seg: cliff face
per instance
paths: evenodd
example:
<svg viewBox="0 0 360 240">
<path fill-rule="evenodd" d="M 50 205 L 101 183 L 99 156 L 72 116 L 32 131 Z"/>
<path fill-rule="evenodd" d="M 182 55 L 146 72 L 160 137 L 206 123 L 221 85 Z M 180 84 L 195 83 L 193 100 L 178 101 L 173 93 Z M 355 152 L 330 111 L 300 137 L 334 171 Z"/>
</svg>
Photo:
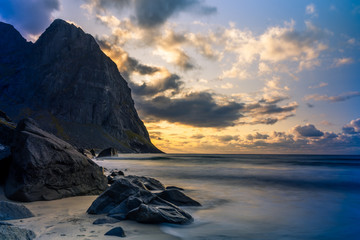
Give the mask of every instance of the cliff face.
<svg viewBox="0 0 360 240">
<path fill-rule="evenodd" d="M 59 19 L 52 23 L 34 44 L 27 42 L 11 25 L 0 23 L 0 33 L 5 37 L 0 40 L 0 109 L 4 110 L 14 120 L 29 116 L 35 118 L 43 128 L 79 147 L 96 148 L 114 147 L 123 152 L 161 152 L 151 144 L 147 130 L 136 112 L 129 87 L 119 72 L 115 63 L 103 53 L 92 36 L 83 32 L 80 28 Z"/>
</svg>

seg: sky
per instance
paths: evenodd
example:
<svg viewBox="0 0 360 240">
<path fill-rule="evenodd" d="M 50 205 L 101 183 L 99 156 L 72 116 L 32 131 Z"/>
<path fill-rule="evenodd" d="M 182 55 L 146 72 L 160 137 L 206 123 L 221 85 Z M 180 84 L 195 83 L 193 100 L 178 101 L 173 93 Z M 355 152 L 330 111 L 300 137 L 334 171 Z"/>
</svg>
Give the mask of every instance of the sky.
<svg viewBox="0 0 360 240">
<path fill-rule="evenodd" d="M 0 20 L 14 25 L 27 40 L 34 42 L 55 18 L 61 18 L 81 28 L 95 37 L 102 50 L 117 64 L 120 72 L 130 86 L 137 111 L 144 122 L 155 145 L 166 153 L 300 153 L 323 154 L 360 154 L 360 1 L 338 0 L 319 1 L 293 0 L 98 0 L 4 0 L 0 4 Z"/>
</svg>

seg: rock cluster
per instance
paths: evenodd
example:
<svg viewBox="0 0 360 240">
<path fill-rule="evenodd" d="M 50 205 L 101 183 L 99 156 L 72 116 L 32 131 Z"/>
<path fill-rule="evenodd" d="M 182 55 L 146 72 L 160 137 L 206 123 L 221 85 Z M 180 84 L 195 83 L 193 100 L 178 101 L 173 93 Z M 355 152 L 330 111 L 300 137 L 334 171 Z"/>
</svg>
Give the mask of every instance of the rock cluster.
<svg viewBox="0 0 360 240">
<path fill-rule="evenodd" d="M 165 190 L 164 184 L 153 178 L 133 176 L 120 177 L 104 192 L 93 202 L 87 212 L 90 214 L 106 214 L 110 217 L 121 220 L 126 219 L 134 220 L 143 223 L 162 223 L 185 224 L 191 223 L 193 219 L 191 215 L 176 205 L 183 206 L 200 206 L 200 204 L 183 193 L 178 190 Z M 159 193 L 155 193 L 149 190 L 163 191 Z"/>
</svg>

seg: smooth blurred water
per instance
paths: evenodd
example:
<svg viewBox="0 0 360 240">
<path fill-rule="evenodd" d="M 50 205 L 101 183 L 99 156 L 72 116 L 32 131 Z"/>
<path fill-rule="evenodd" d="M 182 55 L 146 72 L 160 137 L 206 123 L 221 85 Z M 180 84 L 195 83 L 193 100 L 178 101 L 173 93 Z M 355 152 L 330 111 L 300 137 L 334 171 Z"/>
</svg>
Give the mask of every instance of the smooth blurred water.
<svg viewBox="0 0 360 240">
<path fill-rule="evenodd" d="M 162 225 L 162 230 L 170 234 L 186 239 L 232 239 L 283 240 L 287 239 L 306 240 L 337 240 L 341 239 L 360 240 L 360 156 L 283 155 L 203 155 L 195 154 L 191 155 L 173 154 L 126 154 L 118 157 L 97 162 L 108 168 L 127 169 L 126 174 L 141 175 L 155 177 L 167 185 L 173 185 L 185 188 L 187 194 L 201 202 L 204 207 L 196 208 L 185 208 L 195 217 L 195 223 L 186 226 Z"/>
</svg>

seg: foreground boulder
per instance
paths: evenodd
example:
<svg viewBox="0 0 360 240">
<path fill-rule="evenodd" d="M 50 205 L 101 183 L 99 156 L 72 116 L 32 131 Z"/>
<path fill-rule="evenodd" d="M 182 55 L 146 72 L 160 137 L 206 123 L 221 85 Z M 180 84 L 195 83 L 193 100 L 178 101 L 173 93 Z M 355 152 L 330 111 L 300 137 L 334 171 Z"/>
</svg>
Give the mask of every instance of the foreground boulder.
<svg viewBox="0 0 360 240">
<path fill-rule="evenodd" d="M 11 220 L 27 218 L 34 217 L 33 213 L 28 209 L 24 206 L 20 204 L 13 203 L 5 201 L 0 201 L 0 220 Z"/>
<path fill-rule="evenodd" d="M 169 189 L 157 194 L 158 197 L 165 200 L 178 206 L 201 206 L 201 204 L 193 199 L 187 196 L 182 192 L 178 190 L 174 189 Z"/>
<path fill-rule="evenodd" d="M 53 135 L 41 130 L 35 122 L 31 119 L 24 119 L 19 122 L 15 132 L 13 146 L 11 150 L 13 159 L 10 168 L 5 187 L 5 193 L 8 198 L 19 201 L 27 201 L 50 200 L 73 196 L 82 195 L 99 194 L 107 188 L 107 179 L 103 174 L 102 169 L 92 161 L 84 156 L 69 144 Z"/>
<path fill-rule="evenodd" d="M 119 204 L 130 196 L 136 194 L 140 191 L 139 187 L 133 184 L 129 181 L 125 179 L 119 179 L 113 184 L 95 200 L 87 211 L 90 214 L 101 214 L 108 213 Z"/>
<path fill-rule="evenodd" d="M 121 220 L 128 219 L 137 221 L 143 223 L 165 223 L 184 224 L 191 223 L 193 220 L 192 216 L 180 208 L 169 202 L 161 198 L 147 189 L 147 187 L 143 184 L 137 184 L 131 181 L 135 179 L 139 180 L 143 177 L 131 176 L 131 178 L 127 177 L 124 177 L 117 180 L 103 193 L 93 202 L 87 212 L 91 214 L 108 214 L 108 216 Z"/>
<path fill-rule="evenodd" d="M 0 225 L 0 239 L 9 240 L 31 240 L 36 238 L 36 236 L 34 232 L 30 230 L 20 228 L 10 225 Z"/>
</svg>

